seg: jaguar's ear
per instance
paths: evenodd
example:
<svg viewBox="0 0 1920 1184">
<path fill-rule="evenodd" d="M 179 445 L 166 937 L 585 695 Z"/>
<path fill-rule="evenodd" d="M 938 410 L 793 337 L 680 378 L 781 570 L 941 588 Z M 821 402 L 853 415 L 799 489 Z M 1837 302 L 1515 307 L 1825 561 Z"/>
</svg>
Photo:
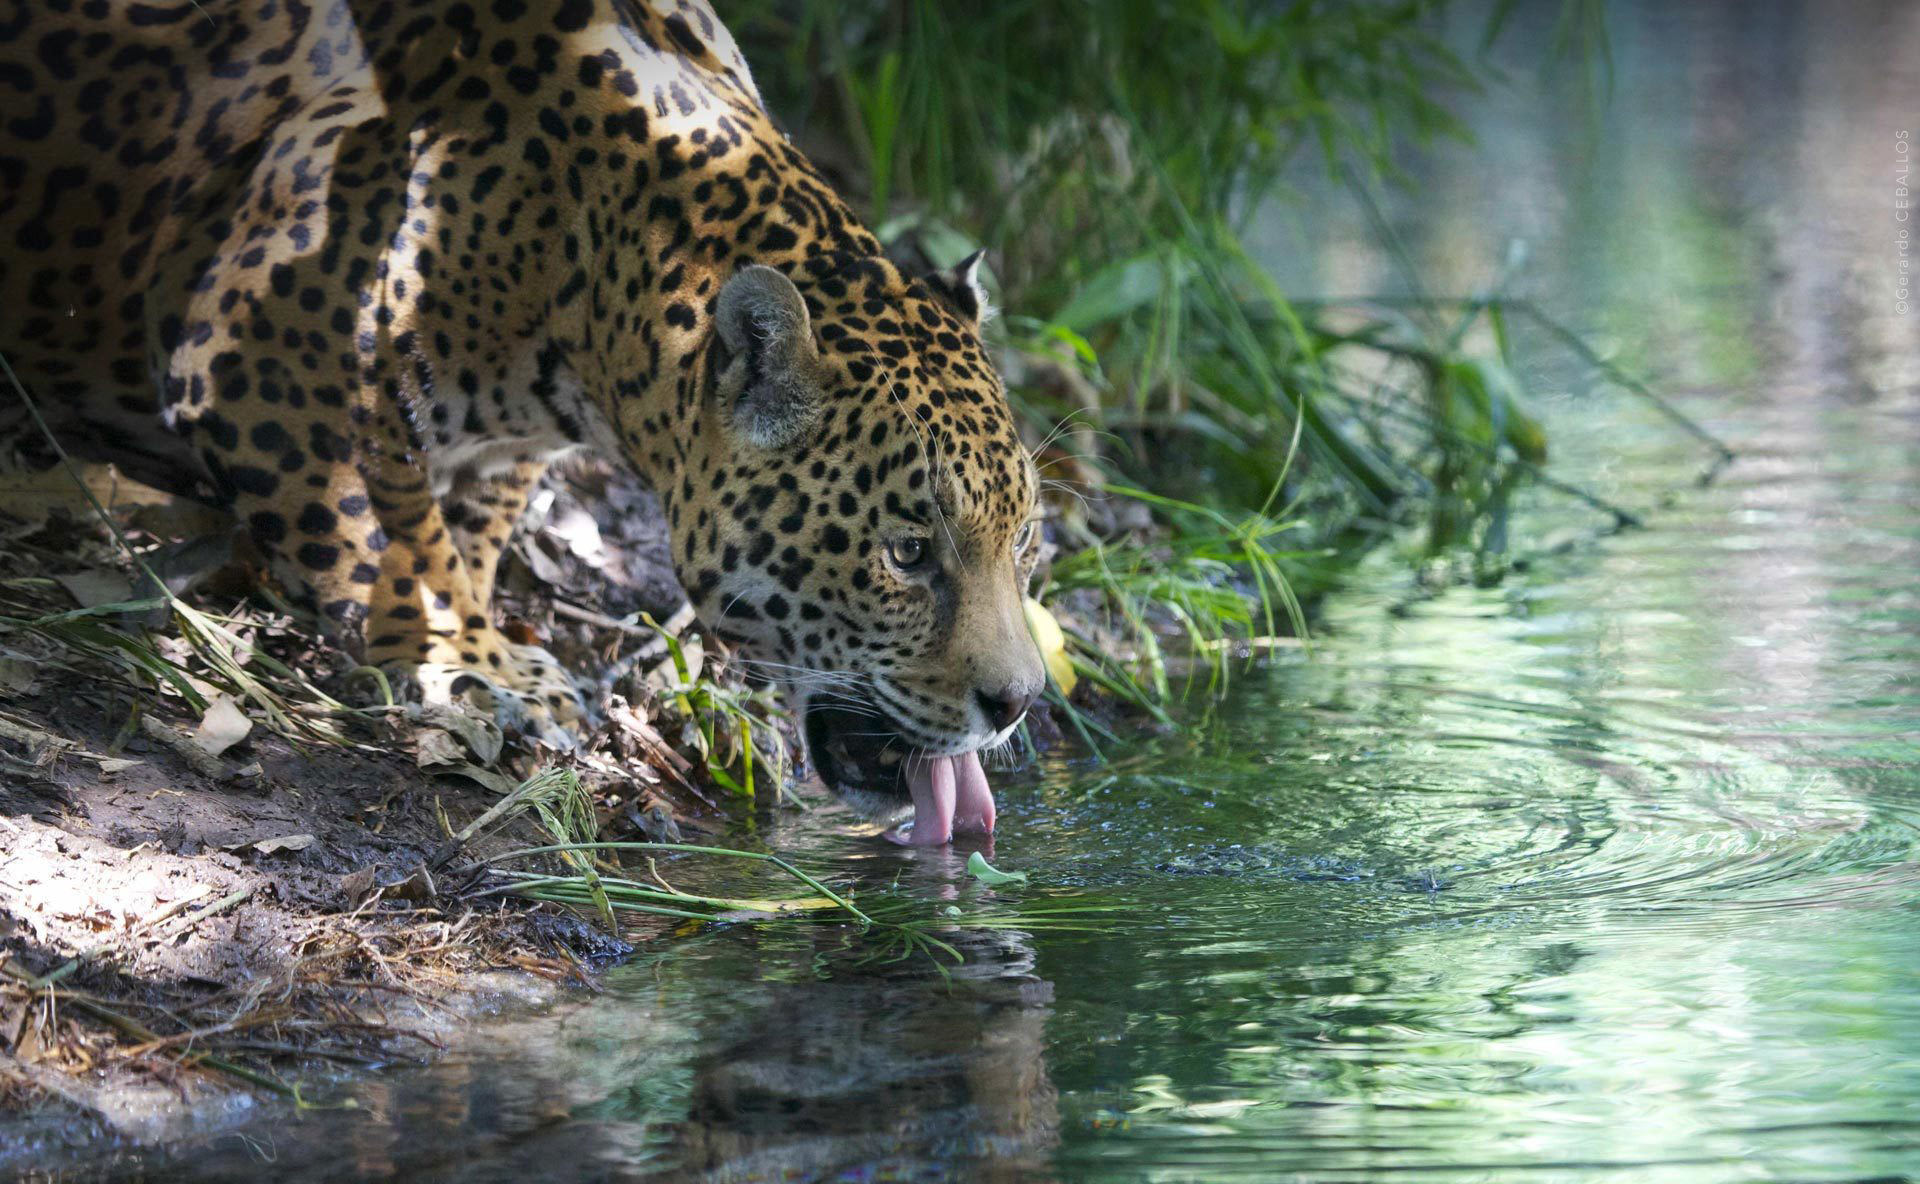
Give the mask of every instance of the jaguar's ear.
<svg viewBox="0 0 1920 1184">
<path fill-rule="evenodd" d="M 977 326 L 985 324 L 994 313 L 987 293 L 979 278 L 979 269 L 985 253 L 983 248 L 971 254 L 951 268 L 931 272 L 924 277 L 925 281 L 971 323 Z"/>
<path fill-rule="evenodd" d="M 716 389 L 725 406 L 731 408 L 731 426 L 753 446 L 768 449 L 789 448 L 806 442 L 818 425 L 823 399 L 824 368 L 812 336 L 806 304 L 788 276 L 767 266 L 756 265 L 744 268 L 725 283 L 717 298 L 716 329 L 724 354 Z"/>
</svg>

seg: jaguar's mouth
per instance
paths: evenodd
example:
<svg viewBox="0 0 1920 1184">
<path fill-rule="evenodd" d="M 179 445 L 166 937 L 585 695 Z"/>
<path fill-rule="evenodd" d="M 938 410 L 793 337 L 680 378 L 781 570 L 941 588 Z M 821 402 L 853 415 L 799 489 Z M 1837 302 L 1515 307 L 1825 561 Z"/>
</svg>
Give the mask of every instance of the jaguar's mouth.
<svg viewBox="0 0 1920 1184">
<path fill-rule="evenodd" d="M 835 704 L 809 707 L 803 728 L 808 749 L 824 783 L 863 813 L 894 818 L 912 808 L 911 827 L 888 830 L 888 839 L 916 846 L 934 846 L 949 843 L 955 833 L 992 833 L 996 807 L 977 752 L 950 756 L 920 755 L 892 723 L 876 709 Z"/>
<path fill-rule="evenodd" d="M 904 765 L 911 746 L 890 722 L 871 708 L 836 705 L 811 706 L 806 714 L 804 731 L 807 747 L 826 786 L 851 799 L 871 799 L 861 804 L 871 813 L 902 810 L 911 803 Z"/>
</svg>

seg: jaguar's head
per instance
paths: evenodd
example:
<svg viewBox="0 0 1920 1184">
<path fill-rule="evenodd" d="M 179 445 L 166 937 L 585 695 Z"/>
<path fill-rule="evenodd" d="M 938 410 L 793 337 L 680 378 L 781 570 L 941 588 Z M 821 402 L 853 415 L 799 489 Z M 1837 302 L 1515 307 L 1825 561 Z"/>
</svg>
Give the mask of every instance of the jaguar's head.
<svg viewBox="0 0 1920 1184">
<path fill-rule="evenodd" d="M 1023 599 L 1038 553 L 1037 477 L 979 336 L 984 301 L 975 257 L 953 270 L 910 279 L 883 259 L 811 259 L 793 278 L 764 266 L 744 267 L 725 284 L 716 301 L 700 442 L 687 456 L 679 497 L 670 497 L 677 564 L 701 618 L 789 694 L 815 765 L 828 785 L 869 814 L 896 816 L 913 807 L 915 844 L 945 843 L 954 831 L 992 830 L 993 806 L 978 753 L 1005 742 L 1045 684 L 1043 664 L 1026 625 Z"/>
</svg>

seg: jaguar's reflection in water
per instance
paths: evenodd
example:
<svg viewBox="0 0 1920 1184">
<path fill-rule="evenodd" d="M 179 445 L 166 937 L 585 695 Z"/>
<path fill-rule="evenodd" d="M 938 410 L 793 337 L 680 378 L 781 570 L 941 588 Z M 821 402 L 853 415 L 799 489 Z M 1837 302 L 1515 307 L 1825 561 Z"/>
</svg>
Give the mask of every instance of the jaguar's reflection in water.
<svg viewBox="0 0 1920 1184">
<path fill-rule="evenodd" d="M 1045 1060 L 1055 985 L 1036 974 L 1035 937 L 1015 929 L 939 932 L 965 959 L 942 974 L 923 954 L 898 959 L 879 939 L 832 924 L 735 925 L 649 946 L 632 961 L 604 972 L 598 993 L 477 1023 L 430 1063 L 333 1083 L 307 1081 L 318 1110 L 207 1116 L 203 1134 L 157 1151 L 124 1144 L 73 1145 L 65 1153 L 106 1179 L 182 1170 L 206 1181 L 256 1181 L 264 1165 L 279 1182 L 405 1179 L 409 1184 L 668 1180 L 675 1181 L 1012 1180 L 1046 1178 L 1060 1135 L 1058 1093 Z M 922 901 L 983 903 L 957 852 L 943 848 L 883 859 L 868 875 Z"/>
<path fill-rule="evenodd" d="M 950 988 L 929 990 L 924 967 L 887 977 L 823 981 L 790 993 L 778 1006 L 760 1008 L 727 1039 L 698 1056 L 680 1147 L 681 1168 L 717 1181 L 899 1178 L 988 1180 L 1023 1177 L 1043 1164 L 1058 1137 L 1057 1091 L 1048 1076 L 1043 1053 L 1053 985 L 1033 974 L 1033 952 L 1024 934 L 1004 932 L 971 935 L 960 944 L 968 961 L 954 972 Z"/>
</svg>

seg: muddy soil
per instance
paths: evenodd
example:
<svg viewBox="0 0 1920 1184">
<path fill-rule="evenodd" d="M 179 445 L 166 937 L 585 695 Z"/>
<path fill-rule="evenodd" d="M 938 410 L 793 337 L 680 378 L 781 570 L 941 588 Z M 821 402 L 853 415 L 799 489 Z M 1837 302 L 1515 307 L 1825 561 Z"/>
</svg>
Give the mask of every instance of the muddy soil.
<svg viewBox="0 0 1920 1184">
<path fill-rule="evenodd" d="M 557 910 L 460 899 L 461 880 L 473 857 L 540 840 L 522 819 L 426 871 L 444 852 L 447 830 L 480 815 L 498 796 L 471 780 L 423 771 L 409 755 L 293 746 L 270 734 L 247 743 L 249 776 L 217 781 L 198 773 L 172 748 L 140 736 L 125 742 L 121 766 L 69 754 L 25 760 L 13 741 L 0 793 L 0 1108 L 0 1170 L 30 1167 L 48 1139 L 166 1141 L 248 1113 L 253 1103 L 300 1084 L 323 1100 L 327 1072 L 431 1055 L 455 1022 L 477 1011 L 536 1003 L 625 948 Z M 6 702 L 5 719 L 102 752 L 119 729 L 106 696 L 70 676 L 44 679 L 45 690 Z M 253 1077 L 195 1061 L 208 1051 Z"/>
<path fill-rule="evenodd" d="M 472 719 L 393 711 L 332 722 L 339 741 L 291 741 L 242 699 L 239 722 L 221 737 L 221 718 L 91 655 L 14 627 L 0 631 L 0 1173 L 29 1169 L 64 1146 L 167 1142 L 252 1117 L 259 1106 L 324 1100 L 329 1076 L 433 1054 L 466 1016 L 545 1003 L 629 948 L 558 908 L 472 894 L 477 859 L 546 838 L 523 817 L 455 846 L 449 839 L 536 765 L 572 764 L 592 789 L 605 829 L 645 838 L 699 831 L 718 817 L 693 765 L 654 729 L 650 704 L 617 699 L 608 729 L 579 753 L 543 752 L 487 732 Z M 632 613 L 672 620 L 678 598 L 646 493 L 601 468 L 560 475 L 517 540 L 503 589 L 512 627 L 546 642 L 578 667 L 639 669 L 656 658 Z M 332 694 L 371 693 L 342 679 L 352 663 L 314 638 L 297 619 L 260 610 L 256 578 L 215 517 L 89 474 L 118 523 L 167 584 L 228 621 Z M 0 507 L 0 613 L 16 623 L 140 593 L 123 551 L 60 483 L 15 474 Z M 159 655 L 195 668 L 180 640 L 129 613 L 87 619 L 153 641 Z"/>
</svg>

